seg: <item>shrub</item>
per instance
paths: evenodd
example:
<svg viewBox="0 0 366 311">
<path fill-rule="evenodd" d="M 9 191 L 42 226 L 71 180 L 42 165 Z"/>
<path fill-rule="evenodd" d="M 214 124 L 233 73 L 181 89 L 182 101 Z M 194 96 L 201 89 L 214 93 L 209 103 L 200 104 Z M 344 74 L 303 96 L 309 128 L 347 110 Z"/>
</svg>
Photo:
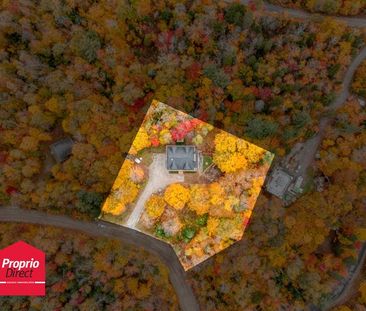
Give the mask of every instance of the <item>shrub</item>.
<svg viewBox="0 0 366 311">
<path fill-rule="evenodd" d="M 156 226 L 155 231 L 155 235 L 160 238 L 165 238 L 166 236 L 164 229 L 162 228 L 160 224 Z"/>
<path fill-rule="evenodd" d="M 186 243 L 190 241 L 195 235 L 196 234 L 196 230 L 194 228 L 190 227 L 185 227 L 182 231 L 182 235 L 183 239 Z"/>
<path fill-rule="evenodd" d="M 202 227 L 202 226 L 206 226 L 208 217 L 208 213 L 204 214 L 200 216 L 196 219 L 196 224 Z"/>
</svg>

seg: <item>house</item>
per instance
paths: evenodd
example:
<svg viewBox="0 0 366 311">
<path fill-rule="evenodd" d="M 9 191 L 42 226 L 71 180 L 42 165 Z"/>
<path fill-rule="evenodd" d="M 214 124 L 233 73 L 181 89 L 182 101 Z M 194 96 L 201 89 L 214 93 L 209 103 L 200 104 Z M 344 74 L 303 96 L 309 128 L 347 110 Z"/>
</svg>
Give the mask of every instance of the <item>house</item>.
<svg viewBox="0 0 366 311">
<path fill-rule="evenodd" d="M 266 186 L 267 191 L 272 194 L 282 199 L 284 199 L 287 191 L 291 183 L 292 183 L 293 177 L 286 172 L 281 168 L 276 168 L 272 173 Z"/>
<path fill-rule="evenodd" d="M 196 146 L 190 145 L 166 145 L 166 167 L 169 172 L 180 172 L 178 171 L 187 172 L 195 172 L 198 170 L 199 158 Z"/>
</svg>

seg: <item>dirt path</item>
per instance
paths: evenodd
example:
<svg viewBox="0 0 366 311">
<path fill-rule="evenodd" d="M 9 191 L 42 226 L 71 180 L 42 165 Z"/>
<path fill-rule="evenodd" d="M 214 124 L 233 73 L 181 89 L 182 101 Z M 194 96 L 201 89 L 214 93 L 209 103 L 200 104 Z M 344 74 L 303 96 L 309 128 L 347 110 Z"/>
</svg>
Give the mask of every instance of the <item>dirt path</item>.
<svg viewBox="0 0 366 311">
<path fill-rule="evenodd" d="M 184 181 L 184 176 L 177 174 L 169 174 L 166 168 L 165 162 L 166 158 L 166 154 L 153 154 L 153 161 L 149 167 L 149 179 L 143 191 L 139 197 L 137 201 L 133 211 L 127 221 L 126 226 L 136 229 L 136 225 L 142 214 L 144 207 L 146 201 L 151 195 L 159 190 L 164 188 L 170 184 Z"/>
<path fill-rule="evenodd" d="M 310 166 L 314 162 L 315 156 L 323 139 L 327 127 L 332 121 L 331 117 L 327 116 L 320 120 L 318 133 L 304 144 L 301 162 L 302 167 L 298 175 L 306 176 L 307 171 Z M 366 58 L 366 48 L 363 48 L 358 55 L 354 58 L 345 75 L 342 84 L 342 89 L 333 103 L 329 106 L 328 111 L 334 111 L 346 103 L 348 98 L 350 95 L 350 89 L 354 74 L 359 66 Z M 366 244 L 364 244 L 359 256 L 358 266 L 357 266 L 355 271 L 348 280 L 345 280 L 341 293 L 334 297 L 327 307 L 323 310 L 329 310 L 333 307 L 345 302 L 352 293 L 352 286 L 360 272 L 364 263 L 366 255 Z"/>
<path fill-rule="evenodd" d="M 305 176 L 308 169 L 313 162 L 315 158 L 316 153 L 323 139 L 325 130 L 332 120 L 328 115 L 320 120 L 319 125 L 319 130 L 317 134 L 309 140 L 305 142 L 303 149 L 302 157 L 300 161 L 302 166 L 301 170 L 299 171 L 299 175 Z M 334 111 L 344 105 L 350 95 L 350 89 L 353 77 L 357 69 L 360 65 L 366 58 L 366 48 L 363 48 L 358 55 L 354 58 L 345 75 L 342 84 L 342 90 L 337 96 L 334 102 L 328 107 L 327 111 Z"/>
<path fill-rule="evenodd" d="M 318 133 L 304 144 L 301 162 L 302 166 L 299 175 L 305 176 L 308 169 L 314 161 L 316 153 L 323 139 L 325 130 L 332 120 L 328 115 L 320 120 Z M 358 55 L 354 58 L 345 75 L 342 84 L 342 89 L 333 103 L 329 106 L 328 111 L 334 111 L 346 103 L 348 98 L 350 95 L 350 89 L 354 74 L 359 66 L 366 58 L 366 48 L 363 48 Z M 327 307 L 323 310 L 328 310 L 347 301 L 347 299 L 352 293 L 352 287 L 359 274 L 362 269 L 366 256 L 366 244 L 364 244 L 359 256 L 358 264 L 355 271 L 348 280 L 345 280 L 341 293 L 334 297 Z"/>
<path fill-rule="evenodd" d="M 113 238 L 134 246 L 143 248 L 154 255 L 161 259 L 164 264 L 168 267 L 170 280 L 178 297 L 180 308 L 185 311 L 198 311 L 199 307 L 191 287 L 186 278 L 186 274 L 172 248 L 167 244 L 135 230 L 101 221 L 92 222 L 78 221 L 65 216 L 52 215 L 37 211 L 20 209 L 15 207 L 0 207 L 0 221 L 5 222 L 17 222 L 44 225 L 53 226 L 80 231 L 93 236 Z"/>
<path fill-rule="evenodd" d="M 344 283 L 343 288 L 339 295 L 331 302 L 323 309 L 327 311 L 330 310 L 347 302 L 358 288 L 355 288 L 355 284 L 357 284 L 360 278 L 360 273 L 361 273 L 366 260 L 366 244 L 364 244 L 360 252 L 356 269 L 351 275 L 351 277 Z"/>
</svg>

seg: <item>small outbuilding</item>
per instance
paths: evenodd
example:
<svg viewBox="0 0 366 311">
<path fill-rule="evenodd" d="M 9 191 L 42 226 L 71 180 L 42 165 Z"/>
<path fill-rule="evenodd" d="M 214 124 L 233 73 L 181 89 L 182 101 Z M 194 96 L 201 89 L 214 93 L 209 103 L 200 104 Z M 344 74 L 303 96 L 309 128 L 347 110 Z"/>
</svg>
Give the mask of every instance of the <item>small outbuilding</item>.
<svg viewBox="0 0 366 311">
<path fill-rule="evenodd" d="M 53 156 L 58 163 L 65 161 L 71 154 L 72 150 L 72 147 L 74 143 L 72 139 L 69 137 L 62 139 L 52 144 L 51 144 L 50 148 L 52 156 Z"/>
</svg>

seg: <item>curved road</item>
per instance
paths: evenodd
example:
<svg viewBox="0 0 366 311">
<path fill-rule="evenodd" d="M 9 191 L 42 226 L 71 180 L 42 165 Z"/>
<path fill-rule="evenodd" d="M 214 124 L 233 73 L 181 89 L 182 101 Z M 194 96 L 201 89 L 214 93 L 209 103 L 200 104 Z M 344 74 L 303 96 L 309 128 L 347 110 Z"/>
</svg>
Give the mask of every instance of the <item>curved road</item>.
<svg viewBox="0 0 366 311">
<path fill-rule="evenodd" d="M 358 17 L 350 17 L 334 16 L 330 16 L 318 13 L 310 13 L 304 10 L 300 9 L 294 9 L 283 7 L 279 5 L 269 4 L 271 3 L 263 2 L 263 8 L 267 11 L 273 13 L 286 14 L 292 17 L 302 19 L 310 19 L 308 20 L 326 17 L 331 17 L 337 20 L 346 24 L 351 27 L 361 28 L 366 27 L 366 18 Z M 241 0 L 241 3 L 248 5 L 252 0 Z"/>
<path fill-rule="evenodd" d="M 185 272 L 173 250 L 168 244 L 141 233 L 135 230 L 101 221 L 89 222 L 74 220 L 66 216 L 52 215 L 33 210 L 27 210 L 14 207 L 2 207 L 0 210 L 0 221 L 5 222 L 17 222 L 52 226 L 80 231 L 93 236 L 106 237 L 116 239 L 128 244 L 142 248 L 160 258 L 170 271 L 169 276 L 178 298 L 181 309 L 185 311 L 198 311 L 199 307 L 191 287 L 187 280 Z"/>
</svg>

